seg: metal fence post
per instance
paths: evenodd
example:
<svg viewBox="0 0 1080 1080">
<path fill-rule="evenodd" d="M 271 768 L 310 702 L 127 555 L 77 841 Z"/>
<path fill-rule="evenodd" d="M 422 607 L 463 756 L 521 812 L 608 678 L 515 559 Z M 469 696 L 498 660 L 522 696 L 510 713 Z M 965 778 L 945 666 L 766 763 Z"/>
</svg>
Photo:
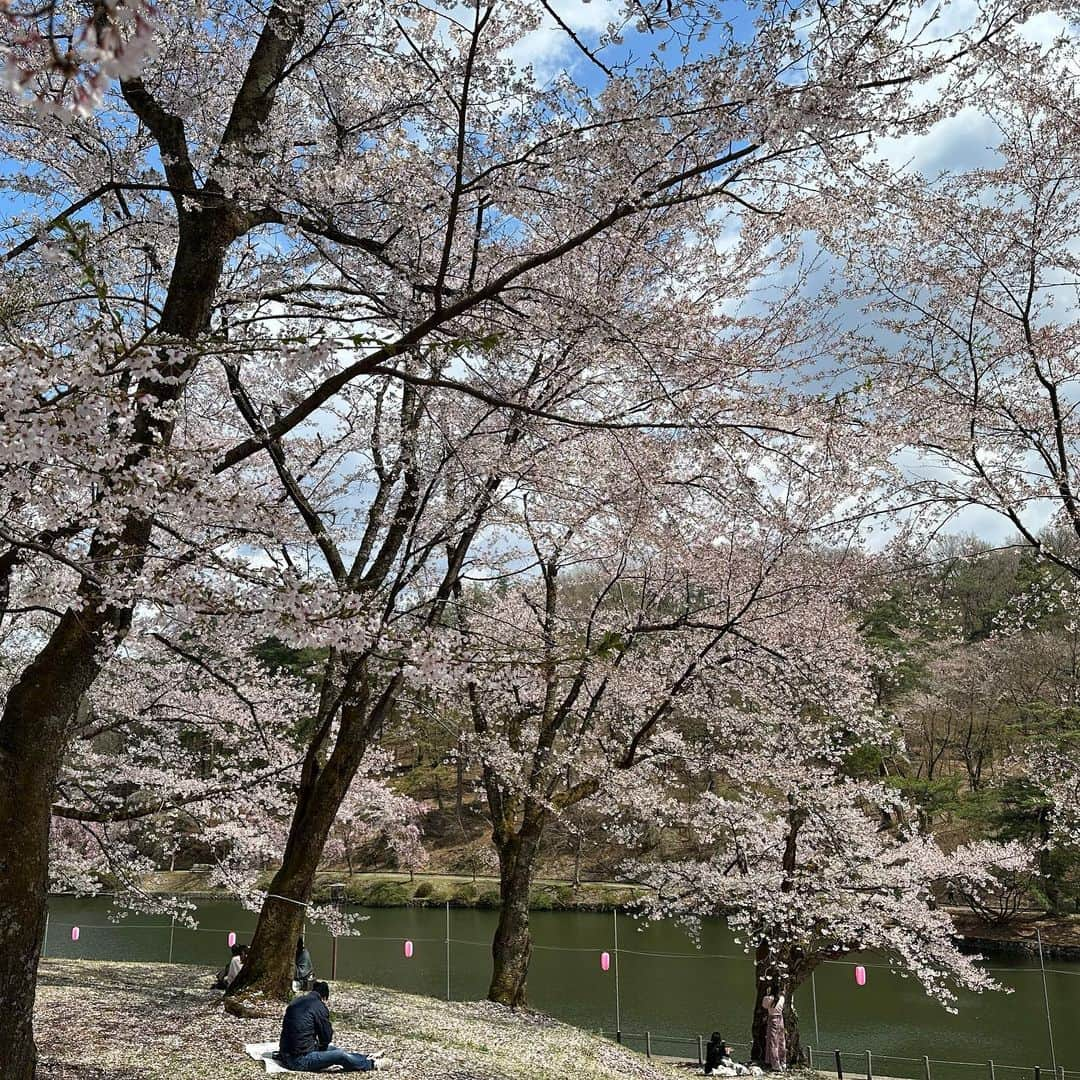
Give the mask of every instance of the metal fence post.
<svg viewBox="0 0 1080 1080">
<path fill-rule="evenodd" d="M 836 1048 L 835 1053 L 836 1072 L 838 1080 L 843 1080 L 843 1075 L 841 1051 Z"/>
<path fill-rule="evenodd" d="M 808 1068 L 813 1069 L 813 1046 L 808 1044 L 806 1050 L 807 1048 L 807 1058 Z"/>
<path fill-rule="evenodd" d="M 616 1030 L 621 1032 L 621 1013 L 619 967 L 618 932 L 617 909 L 613 909 L 613 943 L 614 965 L 615 1004 L 616 1016 Z"/>
<path fill-rule="evenodd" d="M 1037 1065 L 1034 1068 L 1034 1080 L 1041 1080 L 1041 1067 Z"/>
<path fill-rule="evenodd" d="M 995 1069 L 994 1062 L 991 1058 L 988 1062 L 988 1072 L 989 1080 L 996 1080 L 995 1073 Z"/>
<path fill-rule="evenodd" d="M 47 949 L 49 925 L 49 918 L 50 914 L 48 908 L 46 910 L 46 915 L 43 940 L 42 943 L 41 956 L 45 958 Z"/>
<path fill-rule="evenodd" d="M 869 1049 L 865 1051 L 866 1063 L 866 1080 L 873 1080 L 872 1069 L 872 1055 Z"/>
<path fill-rule="evenodd" d="M 171 917 L 170 929 L 168 961 L 171 965 L 173 963 L 174 945 L 175 919 L 175 915 Z"/>
<path fill-rule="evenodd" d="M 924 1076 L 926 1080 L 931 1080 L 931 1076 L 930 1059 L 924 1055 L 923 1060 Z"/>
<path fill-rule="evenodd" d="M 697 1036 L 697 1045 L 698 1065 L 702 1066 L 704 1062 L 703 1045 L 703 1036 L 699 1033 Z"/>
<path fill-rule="evenodd" d="M 1064 1066 L 1058 1066 L 1058 1080 L 1065 1080 L 1065 1070 Z"/>
<path fill-rule="evenodd" d="M 1041 938 L 1041 932 L 1037 926 L 1036 928 L 1040 965 L 1048 1031 L 1051 1060 L 1055 1079 L 1058 1071 L 1055 1052 L 1051 1014 Z"/>
<path fill-rule="evenodd" d="M 645 1036 L 645 1050 L 647 1058 L 651 1058 L 651 1033 L 646 1029 Z"/>
<path fill-rule="evenodd" d="M 446 916 L 446 939 L 445 943 L 446 959 L 446 996 L 448 1001 L 451 1000 L 451 978 L 450 923 L 450 903 L 447 899 L 445 908 Z"/>
<path fill-rule="evenodd" d="M 816 991 L 816 972 L 812 970 L 811 975 L 812 999 L 813 1007 L 815 1042 L 820 1045 L 820 1036 L 818 1022 L 818 1011 Z"/>
</svg>

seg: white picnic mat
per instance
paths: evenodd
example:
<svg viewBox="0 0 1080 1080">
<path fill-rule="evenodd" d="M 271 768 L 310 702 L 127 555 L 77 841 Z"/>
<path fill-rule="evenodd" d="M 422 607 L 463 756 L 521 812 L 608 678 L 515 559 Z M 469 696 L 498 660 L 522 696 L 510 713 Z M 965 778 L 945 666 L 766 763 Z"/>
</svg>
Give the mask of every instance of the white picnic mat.
<svg viewBox="0 0 1080 1080">
<path fill-rule="evenodd" d="M 275 1042 L 269 1043 L 246 1044 L 244 1048 L 248 1056 L 255 1060 L 264 1062 L 267 1073 L 291 1073 L 292 1071 L 273 1059 L 273 1055 L 278 1049 L 279 1044 Z"/>
<path fill-rule="evenodd" d="M 273 1074 L 279 1073 L 294 1075 L 312 1075 L 308 1073 L 301 1074 L 289 1069 L 272 1058 L 274 1054 L 278 1049 L 279 1045 L 276 1041 L 269 1043 L 246 1044 L 244 1048 L 247 1055 L 257 1061 L 264 1061 L 266 1072 Z M 334 1069 L 328 1073 L 323 1074 L 332 1076 L 339 1075 L 338 1070 Z M 369 1056 L 379 1056 L 372 1052 Z"/>
</svg>

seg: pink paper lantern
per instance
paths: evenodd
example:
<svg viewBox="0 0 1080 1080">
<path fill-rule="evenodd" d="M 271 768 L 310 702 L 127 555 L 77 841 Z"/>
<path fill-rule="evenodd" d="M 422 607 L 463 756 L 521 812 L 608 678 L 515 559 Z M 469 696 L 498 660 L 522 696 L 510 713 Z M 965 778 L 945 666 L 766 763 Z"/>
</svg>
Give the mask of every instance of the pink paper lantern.
<svg viewBox="0 0 1080 1080">
<path fill-rule="evenodd" d="M 80 935 L 80 929 L 77 925 L 72 927 L 71 932 L 71 938 L 73 942 L 78 942 Z"/>
<path fill-rule="evenodd" d="M 855 980 L 858 986 L 863 986 L 866 984 L 867 976 L 865 967 L 861 965 L 855 966 Z"/>
<path fill-rule="evenodd" d="M 605 950 L 601 955 L 600 961 L 602 970 L 606 972 L 610 969 L 610 954 Z"/>
<path fill-rule="evenodd" d="M 227 939 L 228 945 L 230 949 L 235 945 L 237 940 L 237 936 L 235 932 L 229 932 Z"/>
<path fill-rule="evenodd" d="M 404 945 L 404 954 L 405 958 L 412 958 L 414 950 L 414 946 L 412 940 L 405 940 Z"/>
</svg>

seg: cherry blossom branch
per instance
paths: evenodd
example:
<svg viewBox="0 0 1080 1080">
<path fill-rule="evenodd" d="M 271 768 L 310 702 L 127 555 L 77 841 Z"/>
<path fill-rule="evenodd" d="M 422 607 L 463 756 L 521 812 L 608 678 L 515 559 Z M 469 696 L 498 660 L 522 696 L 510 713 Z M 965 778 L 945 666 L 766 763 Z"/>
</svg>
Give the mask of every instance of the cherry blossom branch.
<svg viewBox="0 0 1080 1080">
<path fill-rule="evenodd" d="M 82 822 L 107 823 L 130 822 L 206 801 L 252 789 L 292 771 L 300 764 L 300 759 L 262 772 L 186 795 L 163 796 L 155 805 L 119 808 L 112 810 L 93 810 L 54 804 L 52 810 L 53 816 Z"/>
</svg>

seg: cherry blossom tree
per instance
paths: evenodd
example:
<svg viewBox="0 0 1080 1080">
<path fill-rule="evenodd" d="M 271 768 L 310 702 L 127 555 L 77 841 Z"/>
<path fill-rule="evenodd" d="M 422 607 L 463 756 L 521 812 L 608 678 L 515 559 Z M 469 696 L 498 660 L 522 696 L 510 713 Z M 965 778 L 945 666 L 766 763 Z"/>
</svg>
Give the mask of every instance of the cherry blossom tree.
<svg viewBox="0 0 1080 1080">
<path fill-rule="evenodd" d="M 137 627 L 103 671 L 83 702 L 78 735 L 71 745 L 59 778 L 53 808 L 51 878 L 55 886 L 81 892 L 97 892 L 103 873 L 122 903 L 145 910 L 163 904 L 143 891 L 142 877 L 172 858 L 183 844 L 195 840 L 213 863 L 220 882 L 242 896 L 249 886 L 237 876 L 238 865 L 250 869 L 256 851 L 272 857 L 300 760 L 292 736 L 313 704 L 309 688 L 286 676 L 273 674 L 207 623 L 196 633 L 191 625 L 171 637 L 144 624 Z"/>
<path fill-rule="evenodd" d="M 1073 740 L 1063 739 L 1056 745 L 1047 741 L 1027 748 L 1019 758 L 1025 774 L 1047 799 L 1049 812 L 1047 843 L 1075 848 L 1080 847 L 1080 801 L 1080 753 Z"/>
<path fill-rule="evenodd" d="M 516 585 L 458 592 L 454 618 L 462 636 L 458 675 L 444 690 L 446 710 L 454 710 L 465 695 L 473 731 L 462 747 L 480 772 L 499 861 L 501 911 L 493 942 L 492 999 L 515 1007 L 524 1005 L 530 956 L 529 895 L 541 843 L 551 824 L 588 799 L 602 805 L 616 797 L 647 807 L 669 785 L 661 776 L 675 739 L 709 686 L 710 700 L 740 694 L 762 674 L 776 678 L 776 657 L 790 657 L 790 680 L 822 678 L 846 686 L 858 644 L 845 612 L 846 566 L 820 552 L 820 526 L 826 515 L 826 470 L 805 459 L 795 466 L 775 448 L 783 470 L 758 449 L 758 484 L 749 484 L 736 447 L 708 470 L 694 454 L 684 459 L 644 437 L 610 444 L 610 435 L 591 433 L 560 464 L 558 485 L 522 496 L 519 512 L 522 551 L 515 561 Z"/>
<path fill-rule="evenodd" d="M 722 915 L 754 958 L 756 995 L 753 1012 L 753 1059 L 764 1061 L 767 1011 L 761 1000 L 768 994 L 783 993 L 788 1061 L 800 1061 L 799 1023 L 793 993 L 821 962 L 858 950 L 873 950 L 898 969 L 918 977 L 929 994 L 951 1009 L 956 987 L 976 991 L 998 988 L 990 976 L 958 948 L 951 916 L 935 902 L 946 887 L 977 897 L 996 891 L 1001 873 L 1023 872 L 1032 865 L 1032 853 L 1021 844 L 980 841 L 946 852 L 918 826 L 916 817 L 889 785 L 850 776 L 842 766 L 859 730 L 857 717 L 815 713 L 797 699 L 756 700 L 710 722 L 705 740 L 690 740 L 681 756 L 682 771 L 692 785 L 690 798 L 674 793 L 659 796 L 649 809 L 662 823 L 690 828 L 696 850 L 687 858 L 634 867 L 657 891 L 646 903 L 649 914 L 694 920 L 706 915 Z"/>
<path fill-rule="evenodd" d="M 416 361 L 432 372 L 460 362 L 469 373 L 450 382 L 418 376 L 399 391 L 378 379 L 358 380 L 338 395 L 334 420 L 313 438 L 289 437 L 274 460 L 301 529 L 308 529 L 307 549 L 273 554 L 287 588 L 302 579 L 306 608 L 301 618 L 276 624 L 273 633 L 294 645 L 331 649 L 324 674 L 319 716 L 281 869 L 272 882 L 244 973 L 231 989 L 229 1008 L 243 1010 L 246 998 L 287 986 L 286 945 L 312 889 L 319 852 L 355 773 L 380 728 L 414 701 L 413 687 L 437 690 L 440 679 L 456 680 L 465 584 L 531 573 L 567 527 L 575 538 L 567 558 L 588 562 L 583 545 L 602 539 L 614 588 L 620 563 L 634 564 L 637 548 L 664 542 L 697 546 L 702 583 L 709 579 L 717 530 L 751 530 L 758 515 L 784 515 L 766 489 L 794 467 L 805 489 L 816 442 L 792 426 L 826 427 L 828 418 L 775 384 L 820 347 L 820 332 L 805 333 L 806 306 L 776 303 L 767 318 L 685 303 L 670 295 L 678 275 L 666 262 L 644 272 L 627 251 L 583 310 L 611 321 L 625 304 L 624 331 L 599 341 L 576 320 L 557 350 L 540 342 L 497 340 L 485 346 L 425 351 Z M 753 232 L 710 261 L 711 279 L 746 288 L 772 261 L 746 250 L 757 242 Z M 516 973 L 502 996 L 520 1002 L 529 957 L 512 957 L 528 930 L 515 924 L 498 952 Z M 518 921 L 526 910 L 535 848 L 506 881 Z M 267 392 L 232 375 L 244 420 L 257 429 Z M 838 435 L 816 476 L 832 467 L 841 485 L 851 479 Z M 665 522 L 678 513 L 694 523 L 695 535 L 679 537 Z M 666 568 L 667 588 L 684 591 L 689 569 Z M 788 485 L 792 518 L 815 512 Z M 522 648 L 539 646 L 535 632 L 523 628 Z M 675 680 L 689 658 L 670 655 Z M 694 501 L 718 515 L 707 523 Z M 649 609 L 678 601 L 650 597 Z M 278 600 L 258 603 L 259 619 Z M 577 269 L 577 260 L 567 256 L 561 270 Z M 572 719 L 569 700 L 558 723 Z M 642 356 L 642 340 L 656 343 Z M 606 416 L 591 412 L 602 401 Z"/>
<path fill-rule="evenodd" d="M 311 686 L 288 675 L 269 673 L 263 663 L 235 649 L 235 640 L 205 621 L 196 633 L 190 625 L 172 641 L 158 630 L 137 627 L 104 670 L 85 700 L 83 725 L 62 769 L 53 810 L 50 874 L 53 887 L 85 894 L 97 893 L 106 879 L 121 908 L 170 912 L 191 921 L 190 905 L 144 892 L 144 878 L 185 847 L 212 863 L 211 881 L 258 911 L 264 897 L 257 884 L 261 866 L 281 860 L 304 752 L 296 740 L 316 706 Z M 424 863 L 416 802 L 393 792 L 379 777 L 391 767 L 385 754 L 370 754 L 342 804 L 323 856 L 350 859 L 357 846 L 378 842 L 399 865 L 414 867 Z M 312 917 L 321 919 L 326 912 L 313 908 Z"/>
<path fill-rule="evenodd" d="M 908 527 L 921 540 L 966 510 L 1000 520 L 1037 559 L 1027 590 L 1012 599 L 993 629 L 1004 640 L 980 647 L 986 654 L 1034 647 L 1034 630 L 1052 620 L 1073 634 L 1080 520 L 1075 499 L 1078 330 L 1076 241 L 1078 212 L 1076 98 L 1070 48 L 1063 42 L 1048 50 L 1027 46 L 1028 65 L 1039 77 L 1019 81 L 1006 65 L 997 74 L 985 163 L 948 172 L 929 182 L 915 175 L 881 192 L 830 237 L 847 234 L 841 245 L 858 292 L 877 314 L 876 334 L 858 341 L 853 351 L 863 383 L 841 393 L 850 418 L 872 416 L 885 482 L 879 505 L 912 512 Z M 1033 738 L 1007 769 L 1034 784 L 1047 799 L 1048 815 L 1039 810 L 1044 858 L 1052 845 L 1070 843 L 1073 747 L 1053 735 Z M 879 242 L 872 252 L 863 245 L 870 229 Z M 999 681 L 1007 664 L 990 660 Z M 1055 709 L 1072 700 L 1064 687 Z M 922 703 L 939 709 L 940 694 Z M 970 663 L 958 657 L 952 667 Z"/>
<path fill-rule="evenodd" d="M 524 3 L 482 4 L 467 12 L 402 3 L 333 5 L 286 0 L 268 5 L 158 10 L 153 55 L 134 5 L 95 7 L 87 23 L 8 43 L 9 83 L 61 109 L 28 110 L 20 92 L 4 99 L 2 137 L 14 194 L 6 226 L 18 236 L 2 257 L 12 284 L 3 306 L 5 439 L 0 463 L 5 511 L 0 577 L 21 618 L 37 620 L 37 644 L 8 690 L 0 723 L 0 829 L 8 839 L 0 932 L 0 1071 L 16 1080 L 33 1075 L 33 983 L 43 923 L 47 825 L 62 761 L 79 725 L 80 703 L 145 602 L 237 604 L 266 623 L 332 620 L 294 566 L 261 575 L 243 562 L 245 540 L 281 530 L 289 560 L 290 527 L 276 523 L 283 493 L 342 599 L 327 533 L 292 473 L 290 437 L 308 441 L 345 386 L 362 379 L 386 383 L 398 417 L 420 407 L 408 388 L 444 388 L 514 414 L 548 414 L 544 397 L 521 400 L 521 370 L 504 379 L 469 366 L 479 343 L 527 337 L 531 348 L 501 352 L 553 374 L 567 340 L 579 343 L 574 400 L 561 418 L 575 424 L 682 424 L 685 400 L 699 394 L 701 340 L 634 338 L 643 325 L 615 285 L 679 270 L 679 288 L 652 294 L 650 308 L 675 314 L 730 298 L 709 291 L 709 266 L 745 211 L 765 248 L 777 235 L 773 215 L 798 202 L 807 176 L 858 177 L 852 158 L 866 132 L 915 128 L 954 106 L 988 45 L 1003 46 L 1027 6 L 993 8 L 943 41 L 930 10 L 848 2 L 791 13 L 763 4 L 753 32 L 731 25 L 722 7 L 629 4 L 595 50 L 568 27 L 567 39 L 582 51 L 582 73 L 543 82 L 515 61 L 513 48 L 541 26 L 542 11 Z M 381 690 L 351 660 L 334 669 L 301 783 L 300 809 L 315 813 L 310 787 L 322 776 L 335 795 L 309 826 L 318 849 L 363 752 L 406 677 L 398 655 Z M 349 561 L 400 598 L 414 585 L 395 558 L 413 532 L 418 492 L 408 450 L 382 483 L 366 553 Z M 478 527 L 459 514 L 456 529 L 423 531 L 449 548 L 443 585 L 428 588 L 425 619 L 433 626 Z M 257 956 L 294 928 L 312 869 L 285 850 L 291 914 L 256 936 Z M 636 361 L 613 381 L 580 360 L 611 334 Z M 919 104 L 909 89 L 933 78 L 938 105 Z M 465 498 L 497 485 L 486 463 Z M 22 597 L 48 577 L 59 586 L 47 599 Z M 343 677 L 358 728 L 337 707 Z M 254 503 L 270 476 L 276 499 Z M 621 52 L 627 33 L 649 46 Z M 445 363 L 426 364 L 432 343 Z"/>
<path fill-rule="evenodd" d="M 923 687 L 909 691 L 895 705 L 909 745 L 913 747 L 918 765 L 918 777 L 929 782 L 946 777 L 960 767 L 972 792 L 992 782 L 992 770 L 1000 748 L 1006 741 L 1010 715 L 1006 704 L 1008 667 L 1002 642 L 980 642 L 969 645 L 947 638 L 937 645 L 927 662 Z"/>
<path fill-rule="evenodd" d="M 1006 70 L 995 83 L 997 104 L 990 110 L 995 144 L 986 148 L 987 165 L 948 172 L 931 182 L 911 176 L 860 207 L 859 222 L 845 226 L 849 276 L 876 313 L 877 329 L 853 350 L 863 384 L 842 394 L 853 418 L 864 407 L 880 437 L 879 449 L 891 462 L 884 504 L 919 508 L 916 531 L 933 533 L 958 512 L 972 510 L 997 518 L 1049 564 L 1075 577 L 1080 526 L 1075 490 L 1078 433 L 1076 418 L 1078 339 L 1076 237 L 1080 190 L 1075 181 L 1078 147 L 1075 80 L 1068 75 L 1072 57 L 1030 48 L 1028 63 L 1045 77 L 1021 82 Z M 871 229 L 880 242 L 871 250 L 863 245 Z"/>
<path fill-rule="evenodd" d="M 192 432 L 177 406 L 202 355 L 194 342 L 208 330 L 227 251 L 247 227 L 206 160 L 210 195 L 201 204 L 183 121 L 161 103 L 140 77 L 126 70 L 114 115 L 77 124 L 57 116 L 29 125 L 20 105 L 5 102 L 4 149 L 19 175 L 14 224 L 32 232 L 4 255 L 16 275 L 42 276 L 48 285 L 7 312 L 5 353 L 4 542 L 1 577 L 6 614 L 36 620 L 35 647 L 7 691 L 0 726 L 0 823 L 7 837 L 0 937 L 0 1071 L 16 1080 L 33 1076 L 35 1057 L 31 1023 L 46 890 L 48 821 L 64 755 L 80 724 L 80 704 L 109 657 L 130 630 L 136 605 L 166 560 L 187 558 L 186 543 L 172 544 L 194 476 L 211 464 L 196 453 L 169 456 L 178 430 Z M 264 128 L 278 94 L 278 79 L 300 31 L 300 22 L 274 9 L 272 24 L 253 41 L 245 73 L 219 99 L 226 121 L 215 130 L 215 151 L 237 164 L 259 157 L 251 141 Z M 74 218 L 85 207 L 101 208 L 109 221 L 121 207 L 133 230 L 121 238 L 109 226 L 95 230 Z M 158 152 L 166 175 L 146 179 L 145 156 Z M 58 586 L 47 598 L 22 599 L 47 577 Z M 122 194 L 124 183 L 145 194 L 136 214 Z M 172 214 L 159 197 L 172 190 Z M 59 215 L 49 213 L 56 201 L 66 204 Z"/>
</svg>

